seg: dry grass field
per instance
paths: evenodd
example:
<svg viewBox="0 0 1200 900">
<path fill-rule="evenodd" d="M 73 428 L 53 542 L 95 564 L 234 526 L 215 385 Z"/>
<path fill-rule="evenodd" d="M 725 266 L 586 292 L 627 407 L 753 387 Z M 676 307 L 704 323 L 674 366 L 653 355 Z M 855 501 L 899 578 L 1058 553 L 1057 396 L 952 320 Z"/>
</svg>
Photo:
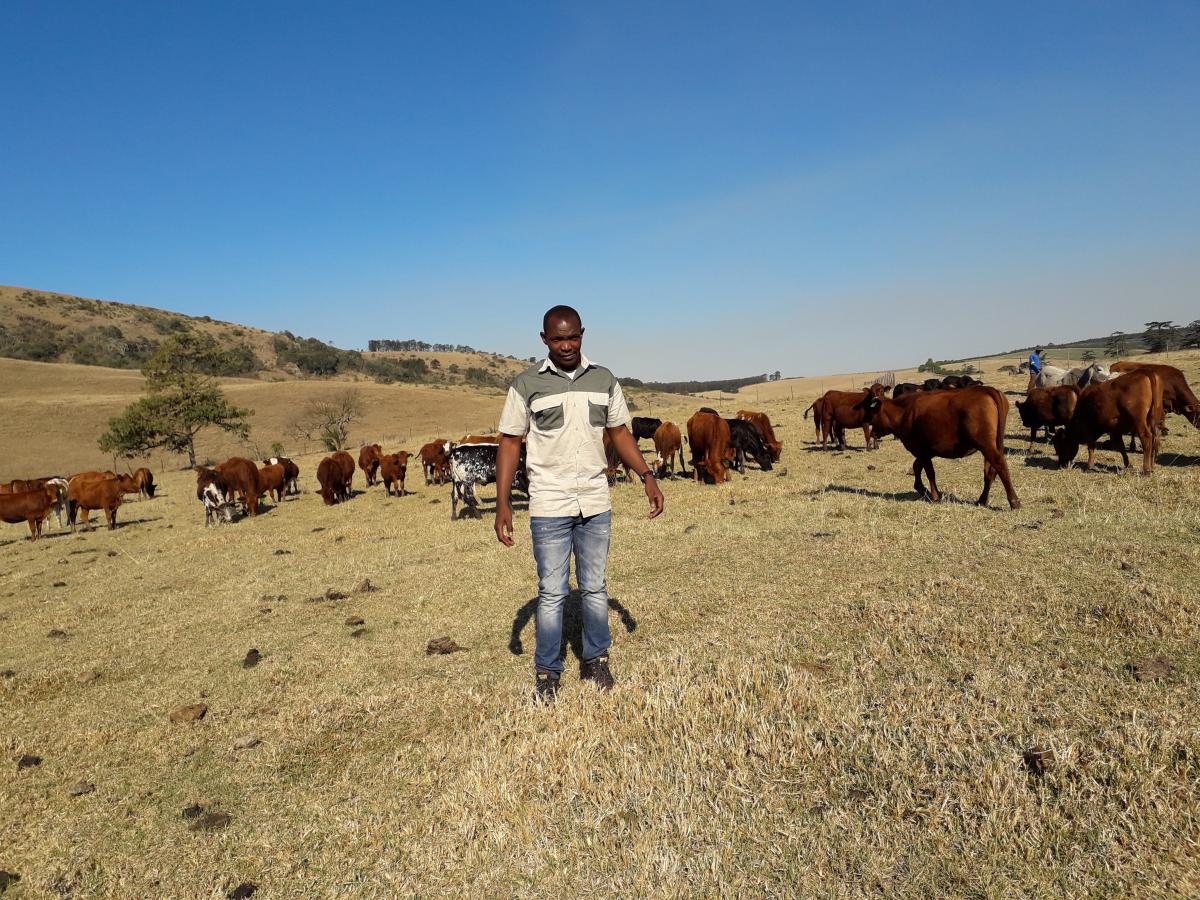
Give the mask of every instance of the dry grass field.
<svg viewBox="0 0 1200 900">
<path fill-rule="evenodd" d="M 616 691 L 605 696 L 578 682 L 573 650 L 559 705 L 537 710 L 530 703 L 535 582 L 526 515 L 518 510 L 516 548 L 497 545 L 489 520 L 449 522 L 448 487 L 428 487 L 410 466 L 408 497 L 389 499 L 376 487 L 330 509 L 313 493 L 316 455 L 301 457 L 304 494 L 233 525 L 204 530 L 190 472 L 165 471 L 160 498 L 122 506 L 119 529 L 25 541 L 24 525 L 0 531 L 0 869 L 20 875 L 7 897 L 222 897 L 242 881 L 259 885 L 257 897 L 452 895 L 511 896 L 1195 896 L 1200 894 L 1200 599 L 1200 433 L 1173 416 L 1158 470 L 1147 479 L 1103 450 L 1098 471 L 1058 470 L 1044 445 L 1030 457 L 1013 406 L 1008 457 L 1023 509 L 1010 513 L 997 490 L 989 510 L 970 505 L 981 487 L 981 458 L 936 464 L 948 501 L 934 506 L 914 499 L 908 454 L 891 439 L 879 451 L 819 452 L 801 413 L 821 388 L 812 381 L 764 385 L 760 400 L 785 444 L 781 467 L 717 487 L 669 481 L 665 515 L 648 522 L 639 486 L 617 484 L 610 574 Z M 137 393 L 141 381 L 78 372 L 75 391 L 11 387 L 5 362 L 3 461 L 69 470 L 111 408 Z M 494 421 L 500 395 L 364 384 L 372 411 L 355 436 L 396 448 Z M 291 384 L 229 383 L 230 396 L 279 421 L 300 396 Z M 655 399 L 653 413 L 684 423 L 696 399 Z M 447 635 L 467 650 L 426 656 L 426 641 Z M 203 721 L 174 724 L 172 709 L 204 702 Z M 1200 356 L 1171 354 L 1196 384 Z M 14 425 L 13 409 L 42 411 L 42 423 Z M 729 414 L 750 403 L 749 393 L 718 405 Z M 989 383 L 1016 392 L 1023 380 L 989 376 Z M 263 660 L 244 668 L 251 647 Z"/>
</svg>

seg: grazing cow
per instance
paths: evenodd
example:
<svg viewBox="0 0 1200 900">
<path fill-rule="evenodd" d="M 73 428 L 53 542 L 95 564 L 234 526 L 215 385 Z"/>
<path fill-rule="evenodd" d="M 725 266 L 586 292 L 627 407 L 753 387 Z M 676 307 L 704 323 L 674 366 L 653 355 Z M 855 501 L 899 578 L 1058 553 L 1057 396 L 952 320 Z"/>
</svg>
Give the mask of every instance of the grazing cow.
<svg viewBox="0 0 1200 900">
<path fill-rule="evenodd" d="M 136 470 L 133 475 L 141 496 L 146 498 L 153 499 L 155 495 L 156 485 L 151 470 L 147 468 L 143 467 Z"/>
<path fill-rule="evenodd" d="M 447 439 L 441 439 L 425 444 L 420 449 L 419 453 L 426 485 L 434 483 L 442 484 L 449 475 L 449 452 L 452 445 Z"/>
<path fill-rule="evenodd" d="M 346 482 L 344 467 L 338 459 L 330 456 L 323 459 L 318 466 L 316 475 L 320 487 L 319 492 L 325 505 L 331 505 L 345 501 L 349 496 L 349 487 Z"/>
<path fill-rule="evenodd" d="M 397 453 L 383 456 L 380 461 L 380 475 L 386 492 L 389 496 L 393 495 L 393 484 L 395 487 L 395 496 L 402 497 L 405 493 L 405 483 L 407 462 L 410 455 L 407 451 L 401 451 Z"/>
<path fill-rule="evenodd" d="M 27 523 L 30 531 L 30 541 L 36 541 L 41 537 L 42 524 L 55 506 L 61 502 L 60 487 L 56 482 L 48 481 L 39 488 L 25 491 L 7 492 L 0 494 L 0 520 L 10 524 L 16 524 L 23 521 Z"/>
<path fill-rule="evenodd" d="M 837 441 L 839 451 L 845 451 L 846 445 L 844 432 L 846 428 L 862 427 L 867 450 L 876 449 L 878 442 L 873 436 L 871 429 L 858 406 L 870 393 L 871 388 L 860 391 L 848 392 L 829 390 L 819 399 L 820 409 L 820 427 L 821 445 L 823 449 L 831 437 Z M 885 389 L 880 385 L 874 385 L 882 393 Z"/>
<path fill-rule="evenodd" d="M 1111 365 L 1112 372 L 1123 373 L 1144 370 L 1154 371 L 1161 381 L 1164 413 L 1170 413 L 1183 416 L 1196 428 L 1200 428 L 1200 402 L 1189 386 L 1182 372 L 1174 366 L 1130 361 L 1122 361 Z"/>
<path fill-rule="evenodd" d="M 284 467 L 279 464 L 272 464 L 260 468 L 258 474 L 258 485 L 262 494 L 271 498 L 277 504 L 281 502 L 287 485 L 287 479 Z"/>
<path fill-rule="evenodd" d="M 897 399 L 906 394 L 918 392 L 923 390 L 922 386 L 914 383 L 901 383 L 894 386 L 892 390 L 892 395 L 893 399 Z"/>
<path fill-rule="evenodd" d="M 283 466 L 285 474 L 286 493 L 290 495 L 300 495 L 299 480 L 300 471 L 298 465 L 288 458 L 276 456 L 263 460 L 263 465 L 279 465 Z"/>
<path fill-rule="evenodd" d="M 631 481 L 631 470 L 620 458 L 615 445 L 611 441 L 607 429 L 602 432 L 602 440 L 606 461 L 605 474 L 610 487 L 614 485 L 616 481 L 617 471 L 619 466 L 624 468 L 625 477 L 627 481 Z"/>
<path fill-rule="evenodd" d="M 1141 441 L 1143 450 L 1143 472 L 1148 475 L 1152 472 L 1159 441 L 1158 434 L 1163 422 L 1163 383 L 1157 372 L 1139 369 L 1107 382 L 1092 385 L 1081 393 L 1070 422 L 1054 435 L 1053 442 L 1060 464 L 1065 467 L 1073 462 L 1082 443 L 1088 446 L 1087 470 L 1093 469 L 1096 444 L 1101 436 L 1108 434 L 1121 454 L 1126 469 L 1131 464 L 1123 440 L 1124 435 L 1133 434 Z"/>
<path fill-rule="evenodd" d="M 734 467 L 741 473 L 745 473 L 745 457 L 749 454 L 756 462 L 762 471 L 772 471 L 772 459 L 770 450 L 754 423 L 740 418 L 725 419 L 730 431 L 730 447 L 734 452 Z"/>
<path fill-rule="evenodd" d="M 198 466 L 196 497 L 203 503 L 206 529 L 211 524 L 219 524 L 222 520 L 228 523 L 232 522 L 234 505 L 234 496 L 228 488 L 222 475 L 213 469 Z"/>
<path fill-rule="evenodd" d="M 464 443 L 454 447 L 450 452 L 451 494 L 451 521 L 457 520 L 457 504 L 461 501 L 475 518 L 481 518 L 476 486 L 490 484 L 496 482 L 496 464 L 498 444 L 474 443 Z M 526 465 L 526 446 L 522 442 L 517 469 L 513 482 L 513 489 L 528 494 L 528 479 Z"/>
<path fill-rule="evenodd" d="M 726 479 L 725 462 L 729 455 L 730 433 L 728 424 L 724 419 L 708 408 L 703 408 L 690 417 L 686 426 L 692 455 L 693 475 L 696 482 L 702 479 L 702 467 L 715 484 L 722 484 Z"/>
<path fill-rule="evenodd" d="M 244 510 L 251 518 L 257 515 L 259 498 L 263 492 L 259 482 L 259 470 L 253 461 L 239 457 L 232 457 L 213 468 L 220 473 L 230 493 L 237 496 L 243 505 Z"/>
<path fill-rule="evenodd" d="M 353 496 L 352 486 L 355 469 L 354 461 L 350 454 L 343 450 L 339 450 L 332 453 L 329 458 L 335 461 L 336 464 L 340 466 L 343 480 L 346 498 Z"/>
<path fill-rule="evenodd" d="M 770 418 L 765 413 L 740 409 L 737 414 L 737 418 L 752 422 L 758 430 L 769 449 L 773 461 L 780 461 L 782 445 L 776 438 Z"/>
<path fill-rule="evenodd" d="M 90 530 L 89 519 L 91 510 L 103 510 L 110 530 L 115 527 L 117 509 L 121 504 L 125 493 L 138 493 L 138 487 L 132 475 L 122 474 L 88 472 L 72 477 L 68 484 L 68 523 L 74 532 L 77 512 L 83 510 L 82 526 L 86 530 Z"/>
<path fill-rule="evenodd" d="M 921 386 L 922 390 L 928 392 L 943 390 L 942 379 L 932 378 L 924 381 Z"/>
<path fill-rule="evenodd" d="M 382 455 L 382 449 L 379 444 L 365 445 L 360 450 L 358 464 L 364 473 L 368 488 L 376 483 L 376 478 Z"/>
<path fill-rule="evenodd" d="M 680 473 L 683 477 L 688 477 L 682 449 L 682 436 L 677 426 L 671 422 L 665 422 L 656 429 L 653 438 L 654 444 L 660 461 L 659 476 L 666 475 L 669 469 L 671 475 L 674 475 L 675 463 L 674 456 L 678 453 Z"/>
<path fill-rule="evenodd" d="M 1005 488 L 1010 508 L 1018 509 L 1020 504 L 1011 481 L 1004 450 L 1004 435 L 1008 411 L 1008 401 L 999 391 L 985 385 L 949 391 L 921 392 L 904 396 L 901 400 L 887 399 L 879 386 L 874 386 L 861 404 L 869 423 L 878 423 L 887 431 L 895 435 L 914 456 L 913 473 L 918 494 L 934 502 L 941 500 L 932 463 L 934 458 L 961 458 L 978 451 L 984 456 L 984 486 L 978 504 L 986 505 L 993 480 L 998 473 Z M 922 469 L 930 480 L 928 492 L 922 482 Z"/>
<path fill-rule="evenodd" d="M 636 416 L 631 419 L 631 430 L 636 442 L 645 439 L 653 439 L 654 433 L 662 424 L 662 419 Z"/>
<path fill-rule="evenodd" d="M 1032 452 L 1039 428 L 1045 428 L 1048 437 L 1058 427 L 1067 425 L 1073 416 L 1080 392 L 1077 387 L 1068 385 L 1051 388 L 1036 388 L 1030 391 L 1025 401 L 1018 400 L 1016 404 L 1022 423 L 1031 429 L 1028 452 Z"/>
</svg>

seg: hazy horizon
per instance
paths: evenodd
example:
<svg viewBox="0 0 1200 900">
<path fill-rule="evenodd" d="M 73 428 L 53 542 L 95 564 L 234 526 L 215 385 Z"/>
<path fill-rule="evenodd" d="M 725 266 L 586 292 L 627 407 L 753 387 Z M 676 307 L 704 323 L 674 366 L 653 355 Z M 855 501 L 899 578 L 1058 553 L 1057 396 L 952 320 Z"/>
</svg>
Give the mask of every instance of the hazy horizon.
<svg viewBox="0 0 1200 900">
<path fill-rule="evenodd" d="M 458 343 L 521 357 L 538 354 L 541 311 L 561 301 L 581 309 L 588 332 L 584 351 L 618 373 L 655 381 L 738 377 L 779 370 L 786 376 L 881 370 L 1136 329 L 1146 320 L 1200 318 L 1200 56 L 1200 6 L 1180 2 L 1131 9 L 1082 3 L 949 6 L 872 4 L 808 11 L 789 5 L 471 4 L 450 8 L 355 7 L 352 11 L 294 4 L 70 7 L 21 2 L 5 8 L 11 46 L 1 103 L 16 128 L 1 152 L 0 283 L 140 304 L 363 347 L 374 337 Z"/>
</svg>

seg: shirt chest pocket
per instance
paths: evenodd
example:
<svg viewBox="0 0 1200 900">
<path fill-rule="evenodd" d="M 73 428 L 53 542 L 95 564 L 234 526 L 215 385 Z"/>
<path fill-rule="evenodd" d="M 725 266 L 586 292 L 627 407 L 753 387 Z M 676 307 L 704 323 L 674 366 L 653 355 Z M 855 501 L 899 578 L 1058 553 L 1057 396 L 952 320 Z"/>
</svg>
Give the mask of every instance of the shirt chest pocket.
<svg viewBox="0 0 1200 900">
<path fill-rule="evenodd" d="M 559 394 L 536 398 L 530 405 L 531 418 L 536 429 L 541 432 L 553 432 L 561 429 L 565 423 L 564 395 Z"/>
<path fill-rule="evenodd" d="M 603 428 L 607 426 L 609 414 L 609 397 L 607 393 L 590 392 L 586 393 L 589 426 Z"/>
</svg>

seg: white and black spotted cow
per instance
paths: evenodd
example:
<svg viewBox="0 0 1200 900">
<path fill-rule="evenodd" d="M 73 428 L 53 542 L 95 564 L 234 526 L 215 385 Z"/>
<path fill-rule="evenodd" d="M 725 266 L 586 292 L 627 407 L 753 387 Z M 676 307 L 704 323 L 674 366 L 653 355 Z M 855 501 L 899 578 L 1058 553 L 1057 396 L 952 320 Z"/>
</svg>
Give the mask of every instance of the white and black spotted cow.
<svg viewBox="0 0 1200 900">
<path fill-rule="evenodd" d="M 219 524 L 223 519 L 227 524 L 233 521 L 234 499 L 218 472 L 202 468 L 197 472 L 197 498 L 203 503 L 205 516 L 205 528 L 214 523 Z"/>
<path fill-rule="evenodd" d="M 451 497 L 451 521 L 457 520 L 457 504 L 460 500 L 471 512 L 475 518 L 482 518 L 475 486 L 495 483 L 498 444 L 462 444 L 452 448 L 450 452 L 450 469 L 452 486 Z M 528 480 L 526 468 L 526 449 L 522 444 L 517 470 L 513 483 L 513 489 L 528 494 Z"/>
</svg>

